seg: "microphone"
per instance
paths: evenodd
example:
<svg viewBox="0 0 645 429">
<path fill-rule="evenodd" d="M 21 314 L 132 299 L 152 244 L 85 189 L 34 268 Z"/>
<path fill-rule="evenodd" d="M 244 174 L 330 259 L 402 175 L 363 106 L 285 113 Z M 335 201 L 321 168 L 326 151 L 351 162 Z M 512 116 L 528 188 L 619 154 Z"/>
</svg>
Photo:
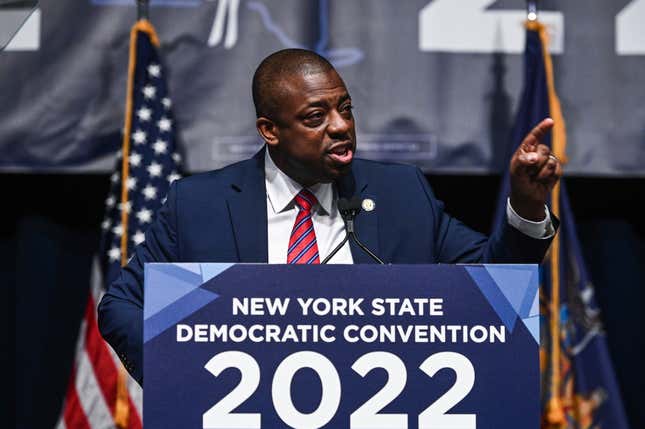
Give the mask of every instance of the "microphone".
<svg viewBox="0 0 645 429">
<path fill-rule="evenodd" d="M 338 203 L 338 208 L 345 225 L 346 233 L 345 237 L 342 241 L 320 264 L 326 264 L 344 245 L 350 238 L 366 253 L 379 264 L 384 264 L 384 262 L 364 245 L 359 239 L 354 228 L 354 220 L 361 210 L 361 198 L 354 196 L 349 199 L 345 198 L 339 198 Z"/>
</svg>

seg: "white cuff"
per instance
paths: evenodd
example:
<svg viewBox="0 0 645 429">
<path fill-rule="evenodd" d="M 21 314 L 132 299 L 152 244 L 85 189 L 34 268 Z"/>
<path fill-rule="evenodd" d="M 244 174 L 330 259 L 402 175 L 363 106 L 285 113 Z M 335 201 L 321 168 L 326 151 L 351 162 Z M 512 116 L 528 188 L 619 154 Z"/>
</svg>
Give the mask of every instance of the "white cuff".
<svg viewBox="0 0 645 429">
<path fill-rule="evenodd" d="M 536 222 L 525 219 L 518 215 L 512 207 L 510 203 L 510 197 L 507 200 L 507 207 L 506 211 L 508 224 L 532 238 L 539 239 L 547 239 L 552 237 L 555 233 L 548 208 L 545 205 L 545 217 L 542 221 Z"/>
</svg>

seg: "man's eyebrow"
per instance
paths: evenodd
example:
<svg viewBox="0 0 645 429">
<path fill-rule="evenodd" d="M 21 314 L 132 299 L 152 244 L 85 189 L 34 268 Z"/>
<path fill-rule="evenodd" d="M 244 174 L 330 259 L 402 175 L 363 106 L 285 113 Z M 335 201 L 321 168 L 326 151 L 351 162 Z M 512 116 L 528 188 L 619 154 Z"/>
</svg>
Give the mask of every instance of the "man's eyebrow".
<svg viewBox="0 0 645 429">
<path fill-rule="evenodd" d="M 313 107 L 328 107 L 329 103 L 324 99 L 319 99 L 306 104 L 306 108 Z M 350 93 L 346 93 L 340 97 L 339 100 L 338 104 L 342 104 L 343 103 L 352 97 L 348 94 Z"/>
<path fill-rule="evenodd" d="M 306 108 L 315 107 L 327 107 L 329 104 L 323 99 L 319 99 L 321 100 L 316 100 L 306 104 Z"/>
<path fill-rule="evenodd" d="M 345 93 L 341 98 L 340 97 L 339 104 L 341 104 L 350 99 L 351 99 L 351 97 L 349 93 Z"/>
</svg>

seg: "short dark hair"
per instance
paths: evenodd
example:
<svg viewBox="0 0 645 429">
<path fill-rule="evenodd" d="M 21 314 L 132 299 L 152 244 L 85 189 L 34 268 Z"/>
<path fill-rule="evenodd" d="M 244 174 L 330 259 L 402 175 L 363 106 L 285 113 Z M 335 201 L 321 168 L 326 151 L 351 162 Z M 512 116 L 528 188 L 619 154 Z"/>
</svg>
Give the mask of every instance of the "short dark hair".
<svg viewBox="0 0 645 429">
<path fill-rule="evenodd" d="M 334 69 L 329 61 L 315 52 L 303 49 L 284 49 L 271 54 L 260 63 L 254 74 L 252 84 L 252 94 L 256 112 L 256 117 L 266 117 L 272 120 L 276 120 L 279 106 L 277 99 L 284 88 L 282 84 L 284 80 L 296 74 L 303 75 L 325 72 Z"/>
</svg>

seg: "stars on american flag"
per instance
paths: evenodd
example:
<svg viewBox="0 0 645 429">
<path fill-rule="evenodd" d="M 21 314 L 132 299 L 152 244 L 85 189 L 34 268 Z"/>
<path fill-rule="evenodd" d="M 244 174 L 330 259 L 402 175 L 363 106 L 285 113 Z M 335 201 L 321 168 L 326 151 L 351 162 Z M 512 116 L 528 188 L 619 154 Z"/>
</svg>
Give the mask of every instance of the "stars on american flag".
<svg viewBox="0 0 645 429">
<path fill-rule="evenodd" d="M 153 149 L 156 154 L 162 154 L 166 153 L 167 149 L 167 142 L 164 141 L 160 139 L 158 139 L 153 145 Z"/>
<path fill-rule="evenodd" d="M 167 179 L 170 185 L 171 184 L 176 180 L 180 179 L 182 177 L 176 172 L 172 172 L 168 177 L 167 175 Z"/>
<path fill-rule="evenodd" d="M 160 131 L 165 132 L 170 131 L 172 126 L 172 121 L 166 117 L 162 117 L 158 122 L 157 125 Z"/>
<path fill-rule="evenodd" d="M 121 237 L 121 236 L 123 233 L 123 228 L 121 224 L 118 224 L 112 228 L 112 233 L 116 236 Z"/>
<path fill-rule="evenodd" d="M 140 121 L 144 122 L 150 120 L 152 114 L 152 110 L 146 107 L 143 107 L 137 111 L 137 115 Z"/>
<path fill-rule="evenodd" d="M 129 191 L 131 191 L 135 189 L 137 185 L 137 178 L 132 176 L 131 176 L 127 178 L 126 182 L 126 186 Z"/>
<path fill-rule="evenodd" d="M 152 178 L 161 176 L 162 169 L 162 165 L 154 161 L 147 167 L 147 170 L 149 174 Z"/>
<path fill-rule="evenodd" d="M 132 167 L 136 167 L 140 166 L 142 158 L 141 155 L 135 152 L 132 152 L 129 157 L 129 162 Z"/>
<path fill-rule="evenodd" d="M 102 230 L 106 231 L 106 230 L 110 229 L 111 223 L 111 219 L 107 218 L 105 219 L 104 219 L 101 225 Z"/>
<path fill-rule="evenodd" d="M 135 144 L 136 145 L 144 144 L 146 142 L 147 136 L 145 132 L 139 129 L 137 129 L 132 135 L 132 140 Z"/>
<path fill-rule="evenodd" d="M 154 86 L 150 85 L 146 85 L 142 90 L 143 94 L 146 99 L 153 99 L 155 98 L 157 89 Z"/>
<path fill-rule="evenodd" d="M 137 212 L 136 216 L 140 223 L 144 224 L 145 223 L 150 223 L 152 219 L 152 212 L 145 208 L 143 208 Z"/>
<path fill-rule="evenodd" d="M 124 203 L 119 203 L 118 206 L 119 211 L 123 211 L 124 209 L 128 215 L 131 211 L 132 206 L 131 201 L 127 201 Z"/>
<path fill-rule="evenodd" d="M 142 193 L 147 201 L 157 198 L 157 188 L 149 184 L 144 188 L 142 189 Z"/>
<path fill-rule="evenodd" d="M 145 237 L 144 233 L 140 230 L 137 230 L 132 236 L 131 238 L 135 246 L 138 245 L 144 241 L 145 241 Z"/>
<path fill-rule="evenodd" d="M 153 64 L 150 64 L 147 69 L 149 75 L 153 77 L 160 77 L 161 73 L 161 68 L 159 64 Z"/>
<path fill-rule="evenodd" d="M 112 247 L 108 252 L 108 256 L 110 261 L 112 262 L 116 262 L 120 260 L 121 254 L 120 248 L 116 247 Z"/>
<path fill-rule="evenodd" d="M 148 64 L 137 64 L 136 80 L 134 84 L 132 114 L 130 129 L 130 144 L 127 151 L 119 151 L 117 158 L 117 170 L 110 177 L 111 191 L 106 201 L 106 216 L 101 225 L 104 235 L 103 247 L 108 264 L 114 264 L 118 268 L 122 256 L 121 240 L 123 235 L 127 235 L 127 256 L 132 258 L 134 247 L 144 242 L 146 229 L 152 224 L 158 210 L 165 201 L 170 184 L 181 178 L 179 165 L 183 159 L 176 150 L 175 135 L 176 129 L 171 108 L 172 103 L 168 95 L 162 66 L 155 55 Z M 128 176 L 123 179 L 120 159 L 124 152 L 129 166 Z M 122 216 L 125 211 L 127 222 L 127 229 L 122 223 Z M 127 191 L 123 195 L 123 185 Z M 123 204 L 124 195 L 128 196 Z"/>
</svg>

